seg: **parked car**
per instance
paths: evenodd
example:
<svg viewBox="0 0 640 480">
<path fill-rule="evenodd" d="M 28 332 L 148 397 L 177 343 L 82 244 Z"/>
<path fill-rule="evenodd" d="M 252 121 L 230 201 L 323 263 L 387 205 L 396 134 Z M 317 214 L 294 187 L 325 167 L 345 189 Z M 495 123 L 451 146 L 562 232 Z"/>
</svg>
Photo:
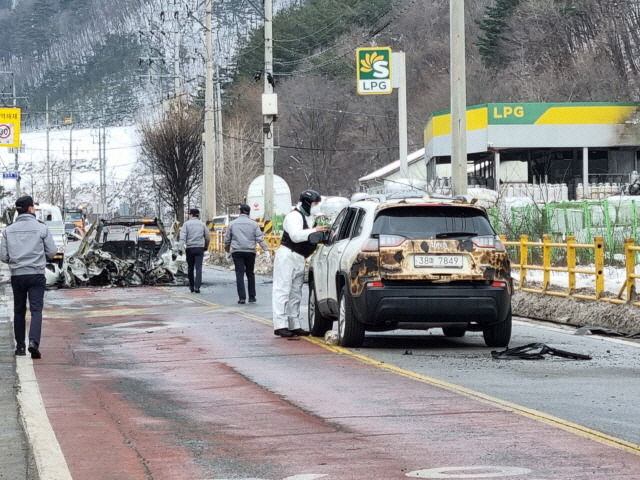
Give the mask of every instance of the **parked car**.
<svg viewBox="0 0 640 480">
<path fill-rule="evenodd" d="M 158 243 L 162 242 L 163 238 L 160 229 L 154 224 L 150 224 L 150 221 L 145 221 L 140 228 L 137 233 L 137 241 L 149 240 L 154 241 Z"/>
<path fill-rule="evenodd" d="M 511 306 L 512 283 L 509 260 L 504 246 L 493 230 L 484 209 L 462 198 L 437 199 L 426 196 L 422 198 L 389 199 L 384 197 L 356 201 L 340 212 L 328 233 L 325 243 L 320 245 L 310 261 L 309 280 L 309 324 L 312 335 L 323 336 L 338 319 L 338 343 L 343 346 L 361 346 L 367 331 L 383 331 L 395 329 L 420 329 L 441 328 L 446 336 L 461 337 L 468 330 L 482 330 L 486 345 L 494 347 L 506 346 L 510 340 L 512 323 Z"/>
</svg>

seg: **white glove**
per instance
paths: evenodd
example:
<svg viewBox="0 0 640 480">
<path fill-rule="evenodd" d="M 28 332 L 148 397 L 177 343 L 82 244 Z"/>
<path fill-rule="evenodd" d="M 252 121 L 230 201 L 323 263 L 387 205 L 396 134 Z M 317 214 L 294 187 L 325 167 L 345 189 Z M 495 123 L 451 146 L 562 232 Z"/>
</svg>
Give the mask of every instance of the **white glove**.
<svg viewBox="0 0 640 480">
<path fill-rule="evenodd" d="M 225 256 L 225 258 L 227 262 L 231 262 L 232 260 L 232 254 L 231 252 L 227 252 Z"/>
<path fill-rule="evenodd" d="M 263 255 L 266 260 L 271 260 L 271 255 L 269 251 L 265 251 L 264 250 Z"/>
</svg>

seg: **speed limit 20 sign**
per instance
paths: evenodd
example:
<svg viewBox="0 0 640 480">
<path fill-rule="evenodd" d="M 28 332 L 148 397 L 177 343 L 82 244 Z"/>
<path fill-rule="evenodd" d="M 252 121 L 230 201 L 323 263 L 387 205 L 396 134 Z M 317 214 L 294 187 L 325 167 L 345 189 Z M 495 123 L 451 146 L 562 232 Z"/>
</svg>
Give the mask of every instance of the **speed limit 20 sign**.
<svg viewBox="0 0 640 480">
<path fill-rule="evenodd" d="M 20 147 L 20 126 L 21 112 L 19 108 L 0 108 L 0 147 Z"/>
<path fill-rule="evenodd" d="M 357 90 L 359 94 L 387 94 L 392 93 L 393 88 L 392 83 L 392 72 L 391 65 L 392 53 L 390 47 L 364 47 L 357 49 L 356 53 L 357 69 Z"/>
</svg>

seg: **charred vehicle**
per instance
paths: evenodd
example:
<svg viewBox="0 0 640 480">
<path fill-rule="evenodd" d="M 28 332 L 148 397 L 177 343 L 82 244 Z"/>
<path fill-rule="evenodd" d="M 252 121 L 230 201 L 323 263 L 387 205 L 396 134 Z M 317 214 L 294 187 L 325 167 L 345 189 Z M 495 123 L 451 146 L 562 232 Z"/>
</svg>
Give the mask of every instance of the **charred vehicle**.
<svg viewBox="0 0 640 480">
<path fill-rule="evenodd" d="M 310 262 L 309 283 L 309 324 L 312 335 L 321 336 L 338 320 L 338 344 L 345 346 L 360 346 L 367 330 L 382 331 L 396 329 L 420 329 L 441 328 L 446 336 L 461 337 L 468 330 L 481 330 L 487 346 L 507 346 L 511 335 L 511 294 L 513 290 L 509 261 L 504 246 L 493 230 L 484 209 L 464 199 L 436 199 L 427 196 L 420 198 L 362 200 L 351 204 L 340 213 L 333 224 L 323 245 L 318 248 Z"/>
<path fill-rule="evenodd" d="M 93 225 L 82 240 L 77 251 L 66 260 L 59 282 L 61 286 L 67 287 L 82 286 L 102 286 L 106 285 L 125 286 L 167 284 L 176 284 L 183 285 L 187 283 L 187 272 L 186 261 L 183 255 L 179 255 L 172 251 L 172 242 L 168 237 L 161 221 L 157 219 L 152 220 L 146 219 L 121 218 L 113 220 L 101 220 Z M 110 229 L 109 238 L 123 237 L 124 227 L 153 229 L 159 238 L 151 239 L 123 240 L 115 239 L 101 242 L 103 230 L 107 225 Z"/>
</svg>

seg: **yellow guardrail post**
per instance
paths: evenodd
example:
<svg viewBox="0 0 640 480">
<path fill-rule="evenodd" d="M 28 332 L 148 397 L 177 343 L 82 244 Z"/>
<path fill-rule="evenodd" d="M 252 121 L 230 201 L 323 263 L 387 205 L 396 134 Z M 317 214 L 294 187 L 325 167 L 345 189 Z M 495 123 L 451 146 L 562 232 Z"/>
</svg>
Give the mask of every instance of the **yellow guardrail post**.
<svg viewBox="0 0 640 480">
<path fill-rule="evenodd" d="M 575 280 L 576 258 L 575 241 L 575 236 L 567 236 L 567 256 L 568 278 L 568 296 L 574 291 L 576 287 Z"/>
<path fill-rule="evenodd" d="M 595 263 L 596 287 L 596 299 L 599 299 L 604 288 L 604 242 L 603 237 L 594 237 Z"/>
<path fill-rule="evenodd" d="M 635 243 L 633 238 L 625 238 L 625 256 L 626 278 L 626 297 L 627 302 L 631 302 L 634 294 L 635 286 L 635 253 L 632 249 Z"/>
<path fill-rule="evenodd" d="M 521 235 L 520 240 L 520 274 L 519 289 L 523 288 L 526 277 L 526 267 L 528 264 L 528 235 Z"/>
<path fill-rule="evenodd" d="M 549 285 L 550 281 L 550 269 L 549 271 L 551 256 L 551 248 L 550 246 L 551 238 L 549 234 L 544 234 L 543 237 L 543 286 L 542 290 L 546 291 Z"/>
</svg>

